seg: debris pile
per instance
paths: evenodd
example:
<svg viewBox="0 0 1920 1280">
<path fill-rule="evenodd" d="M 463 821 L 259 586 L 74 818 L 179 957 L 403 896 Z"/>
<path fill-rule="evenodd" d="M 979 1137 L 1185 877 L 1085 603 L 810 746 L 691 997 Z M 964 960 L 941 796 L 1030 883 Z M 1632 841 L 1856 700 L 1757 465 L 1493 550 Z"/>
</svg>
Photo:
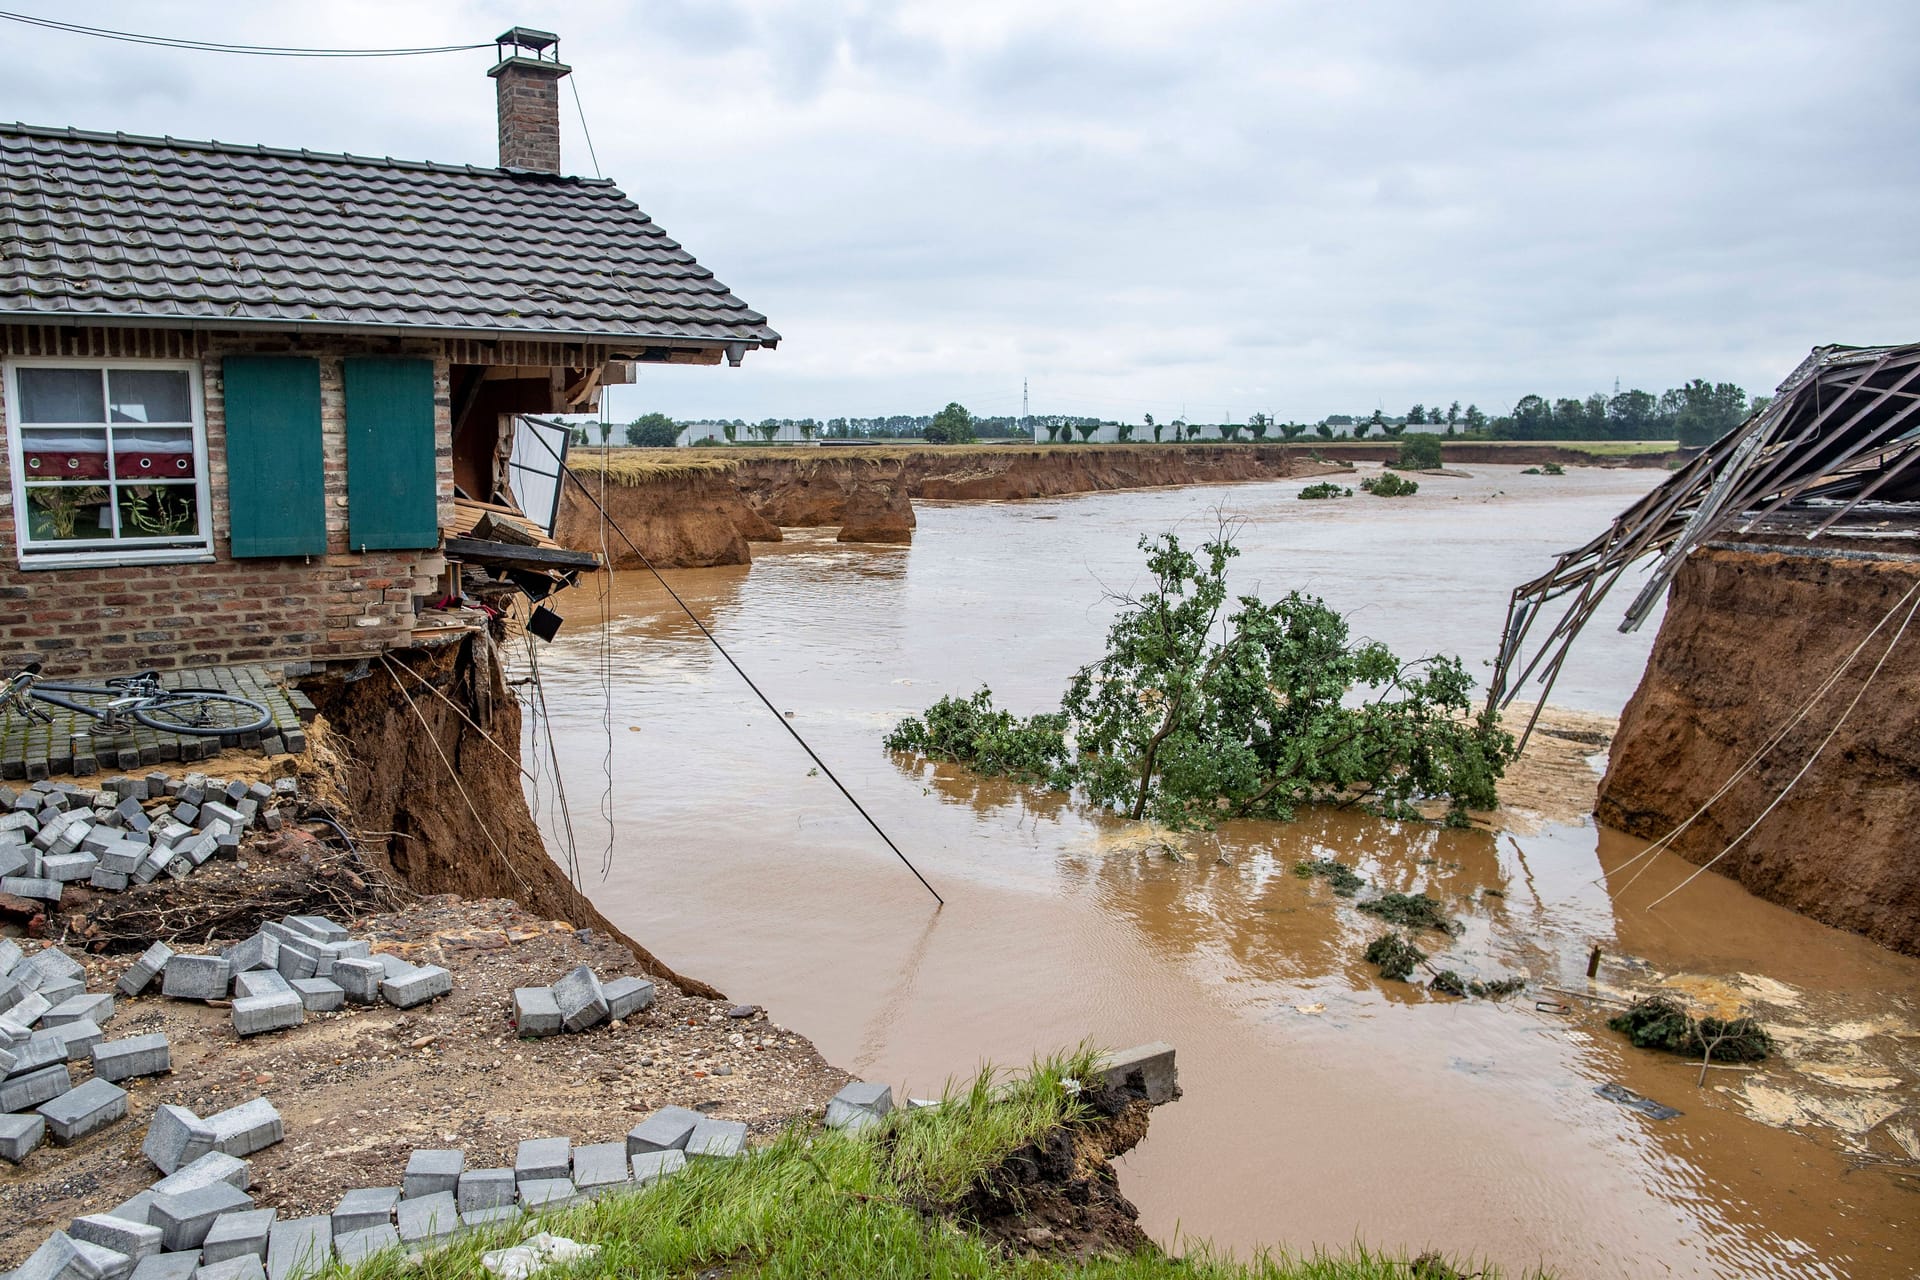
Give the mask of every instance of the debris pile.
<svg viewBox="0 0 1920 1280">
<path fill-rule="evenodd" d="M 1666 996 L 1650 996 L 1637 999 L 1627 1010 L 1607 1020 L 1609 1028 L 1626 1034 L 1635 1046 L 1725 1062 L 1754 1062 L 1766 1059 L 1773 1051 L 1773 1040 L 1763 1026 L 1749 1016 L 1726 1020 L 1711 1016 L 1693 1017 L 1680 1003 Z"/>
</svg>

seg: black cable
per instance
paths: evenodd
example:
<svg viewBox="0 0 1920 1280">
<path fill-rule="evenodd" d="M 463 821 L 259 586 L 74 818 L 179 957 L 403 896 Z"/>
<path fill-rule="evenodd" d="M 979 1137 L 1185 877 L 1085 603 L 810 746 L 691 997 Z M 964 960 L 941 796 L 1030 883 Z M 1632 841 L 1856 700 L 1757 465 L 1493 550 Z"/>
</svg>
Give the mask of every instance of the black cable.
<svg viewBox="0 0 1920 1280">
<path fill-rule="evenodd" d="M 135 33 L 71 23 L 8 11 L 0 11 L 0 18 L 38 27 L 117 41 L 204 52 L 283 57 L 388 57 L 413 56 L 466 51 L 485 48 L 494 42 L 415 48 L 355 49 L 280 46 L 255 46 Z"/>
<path fill-rule="evenodd" d="M 560 468 L 560 480 L 572 479 L 578 489 L 594 506 L 605 523 L 614 530 L 692 622 L 773 715 L 775 719 L 793 738 L 860 815 L 942 907 L 944 900 L 816 752 L 671 586 L 657 568 L 567 464 L 565 460 L 538 431 L 533 436 L 554 456 Z"/>
</svg>

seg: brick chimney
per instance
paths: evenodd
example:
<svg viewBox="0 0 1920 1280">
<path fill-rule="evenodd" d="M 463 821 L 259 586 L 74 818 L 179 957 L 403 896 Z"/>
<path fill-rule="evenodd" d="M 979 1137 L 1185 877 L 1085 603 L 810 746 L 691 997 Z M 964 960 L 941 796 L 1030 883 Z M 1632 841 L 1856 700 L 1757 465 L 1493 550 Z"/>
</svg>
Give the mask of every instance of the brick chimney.
<svg viewBox="0 0 1920 1280">
<path fill-rule="evenodd" d="M 500 167 L 561 174 L 558 82 L 570 73 L 570 67 L 558 60 L 558 35 L 517 26 L 496 38 L 500 60 L 487 74 L 496 80 L 497 90 Z"/>
</svg>

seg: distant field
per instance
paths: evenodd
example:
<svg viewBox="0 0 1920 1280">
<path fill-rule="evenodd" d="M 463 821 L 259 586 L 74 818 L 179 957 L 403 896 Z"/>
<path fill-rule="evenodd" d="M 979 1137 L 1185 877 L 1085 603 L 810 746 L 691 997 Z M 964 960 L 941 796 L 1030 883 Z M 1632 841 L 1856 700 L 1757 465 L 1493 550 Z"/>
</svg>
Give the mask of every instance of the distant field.
<svg viewBox="0 0 1920 1280">
<path fill-rule="evenodd" d="M 1678 441 L 1578 441 L 1550 440 L 1516 441 L 1488 441 L 1472 442 L 1486 445 L 1519 447 L 1532 446 L 1556 447 L 1597 456 L 1612 457 L 1671 452 L 1681 447 Z"/>
</svg>

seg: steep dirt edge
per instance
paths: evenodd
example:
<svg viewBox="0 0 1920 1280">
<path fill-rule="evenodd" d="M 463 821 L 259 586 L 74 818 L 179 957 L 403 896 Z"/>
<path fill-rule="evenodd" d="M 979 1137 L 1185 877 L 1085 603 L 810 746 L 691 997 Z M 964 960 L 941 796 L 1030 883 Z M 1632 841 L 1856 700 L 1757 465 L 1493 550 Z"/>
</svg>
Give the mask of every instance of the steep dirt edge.
<svg viewBox="0 0 1920 1280">
<path fill-rule="evenodd" d="M 345 757 L 347 803 L 371 855 L 420 893 L 456 893 L 469 898 L 511 898 L 532 912 L 605 931 L 631 950 L 645 971 L 662 976 L 689 994 L 724 999 L 712 986 L 674 972 L 609 921 L 550 858 L 526 802 L 519 774 L 520 707 L 507 687 L 490 638 L 478 634 L 446 647 L 391 655 L 406 670 L 395 674 L 377 660 L 364 678 L 311 680 L 302 685 L 329 722 L 335 747 Z"/>
</svg>

